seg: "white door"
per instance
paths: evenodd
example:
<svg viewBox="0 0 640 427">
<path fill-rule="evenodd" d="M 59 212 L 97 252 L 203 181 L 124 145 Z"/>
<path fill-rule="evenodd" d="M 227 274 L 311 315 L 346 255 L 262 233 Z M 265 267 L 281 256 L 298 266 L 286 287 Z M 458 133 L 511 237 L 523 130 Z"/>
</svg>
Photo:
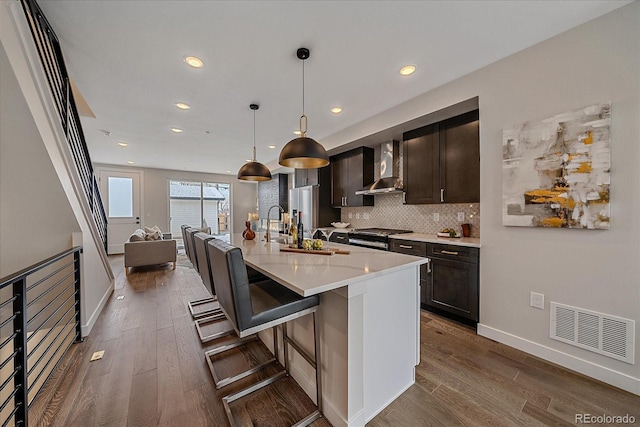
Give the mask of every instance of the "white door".
<svg viewBox="0 0 640 427">
<path fill-rule="evenodd" d="M 100 176 L 100 181 L 101 191 L 103 196 L 107 214 L 107 237 L 108 247 L 107 252 L 109 255 L 116 254 L 120 254 L 124 252 L 124 244 L 132 233 L 136 229 L 141 227 L 140 214 L 140 178 L 139 173 L 129 172 L 101 171 Z"/>
</svg>

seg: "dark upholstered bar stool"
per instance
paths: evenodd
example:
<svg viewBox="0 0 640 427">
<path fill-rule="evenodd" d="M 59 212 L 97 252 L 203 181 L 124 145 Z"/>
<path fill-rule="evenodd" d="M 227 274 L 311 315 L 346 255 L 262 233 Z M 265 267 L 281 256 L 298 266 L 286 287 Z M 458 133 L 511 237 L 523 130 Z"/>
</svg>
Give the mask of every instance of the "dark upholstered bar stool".
<svg viewBox="0 0 640 427">
<path fill-rule="evenodd" d="M 199 230 L 195 228 L 187 226 L 181 226 L 183 233 L 183 238 L 185 245 L 185 250 L 195 270 L 202 275 L 200 271 L 195 243 L 195 234 L 199 233 Z M 188 307 L 191 314 L 192 318 L 197 319 L 211 315 L 213 309 L 217 309 L 217 304 L 215 307 L 211 307 L 211 303 L 215 301 L 215 293 L 212 293 L 212 297 L 210 297 L 189 302 Z"/>
<path fill-rule="evenodd" d="M 186 241 L 189 248 L 188 255 L 191 263 L 196 270 L 198 271 L 197 259 L 197 255 L 195 249 L 194 235 L 200 231 L 196 228 L 190 227 L 185 230 L 186 236 Z"/>
<path fill-rule="evenodd" d="M 205 286 L 211 295 L 211 297 L 189 302 L 189 308 L 191 313 L 194 318 L 198 318 L 207 317 L 216 314 L 221 314 L 218 303 L 213 282 L 213 277 L 211 268 L 209 264 L 208 247 L 207 242 L 215 237 L 205 233 L 199 232 L 193 235 L 193 249 L 195 253 L 194 259 L 197 264 L 197 269 Z"/>
<path fill-rule="evenodd" d="M 316 394 L 317 410 L 295 425 L 306 426 L 322 416 L 322 396 L 321 391 L 319 339 L 316 314 L 319 302 L 319 296 L 303 297 L 270 279 L 253 283 L 249 281 L 241 250 L 218 239 L 208 241 L 210 257 L 215 279 L 217 295 L 221 308 L 233 326 L 239 338 L 237 341 L 219 347 L 205 353 L 206 358 L 218 389 L 258 371 L 268 364 L 278 360 L 277 326 L 308 314 L 312 314 L 314 327 L 314 356 L 310 355 L 286 335 L 286 330 L 283 326 L 283 345 L 286 351 L 288 343 L 301 354 L 316 371 Z M 218 379 L 210 357 L 237 347 L 257 338 L 255 334 L 273 327 L 275 358 L 251 369 L 228 378 Z M 223 404 L 231 425 L 235 425 L 229 404 L 266 386 L 289 374 L 288 360 L 285 356 L 285 370 L 242 390 L 224 397 Z"/>
<path fill-rule="evenodd" d="M 213 272 L 210 263 L 209 251 L 207 242 L 216 238 L 206 233 L 198 232 L 193 235 L 195 256 L 201 278 L 205 286 L 212 296 L 204 299 L 189 302 L 189 308 L 192 315 L 196 320 L 195 325 L 201 342 L 204 343 L 233 333 L 233 329 L 226 329 L 210 335 L 204 335 L 203 328 L 204 325 L 220 321 L 227 318 L 221 310 L 218 302 L 214 285 Z"/>
<path fill-rule="evenodd" d="M 183 245 L 185 249 L 185 253 L 190 260 L 191 258 L 190 252 L 190 248 L 187 244 L 187 238 L 186 229 L 191 227 L 189 225 L 183 224 L 181 227 L 182 237 L 183 241 Z"/>
<path fill-rule="evenodd" d="M 220 309 L 216 294 L 214 282 L 214 273 L 210 263 L 209 248 L 207 242 L 215 238 L 214 236 L 200 232 L 193 234 L 193 249 L 195 253 L 195 258 L 198 265 L 198 270 L 204 285 L 212 296 L 198 300 L 189 302 L 188 306 L 192 316 L 195 320 L 195 325 L 201 342 L 205 343 L 210 341 L 233 333 L 233 329 L 224 329 L 205 336 L 204 328 L 206 325 L 219 322 L 227 319 Z M 267 279 L 264 275 L 251 268 L 247 268 L 249 283 Z"/>
</svg>

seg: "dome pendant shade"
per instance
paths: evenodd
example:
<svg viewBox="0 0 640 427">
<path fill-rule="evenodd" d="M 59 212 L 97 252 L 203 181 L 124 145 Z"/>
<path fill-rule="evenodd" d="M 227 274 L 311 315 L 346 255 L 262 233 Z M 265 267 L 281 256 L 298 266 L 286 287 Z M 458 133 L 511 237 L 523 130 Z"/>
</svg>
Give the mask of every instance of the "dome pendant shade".
<svg viewBox="0 0 640 427">
<path fill-rule="evenodd" d="M 330 163 L 328 154 L 323 146 L 313 139 L 306 136 L 308 121 L 307 117 L 304 112 L 305 97 L 304 76 L 304 61 L 310 57 L 310 51 L 306 48 L 299 48 L 296 53 L 298 59 L 302 60 L 302 113 L 299 124 L 300 137 L 294 139 L 288 142 L 283 148 L 279 156 L 279 164 L 286 167 L 302 169 L 309 169 L 318 168 L 326 166 Z"/>
<path fill-rule="evenodd" d="M 261 163 L 254 160 L 243 165 L 238 172 L 237 178 L 241 180 L 252 181 L 267 181 L 272 179 L 271 173 L 267 167 Z"/>
<path fill-rule="evenodd" d="M 279 157 L 279 164 L 283 166 L 302 169 L 307 169 L 324 167 L 329 164 L 329 157 L 324 147 L 313 139 L 303 136 L 294 139 L 287 143 L 283 148 Z"/>
<path fill-rule="evenodd" d="M 272 175 L 267 167 L 261 163 L 257 162 L 256 158 L 255 135 L 255 111 L 260 107 L 256 104 L 251 104 L 250 108 L 254 113 L 254 125 L 253 148 L 253 160 L 244 164 L 239 170 L 236 179 L 248 181 L 268 181 L 272 179 Z"/>
</svg>

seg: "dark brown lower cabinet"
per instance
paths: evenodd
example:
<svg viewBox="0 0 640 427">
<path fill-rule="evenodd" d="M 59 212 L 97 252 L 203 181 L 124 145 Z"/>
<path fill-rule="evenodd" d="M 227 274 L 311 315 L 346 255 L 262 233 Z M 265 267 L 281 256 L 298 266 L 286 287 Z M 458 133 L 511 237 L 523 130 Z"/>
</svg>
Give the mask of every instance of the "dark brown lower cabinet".
<svg viewBox="0 0 640 427">
<path fill-rule="evenodd" d="M 426 302 L 427 308 L 435 308 L 439 314 L 449 313 L 454 320 L 466 320 L 465 323 L 477 324 L 479 317 L 479 248 L 474 248 L 454 245 L 432 244 L 427 244 L 427 255 L 430 260 L 426 283 Z"/>
</svg>

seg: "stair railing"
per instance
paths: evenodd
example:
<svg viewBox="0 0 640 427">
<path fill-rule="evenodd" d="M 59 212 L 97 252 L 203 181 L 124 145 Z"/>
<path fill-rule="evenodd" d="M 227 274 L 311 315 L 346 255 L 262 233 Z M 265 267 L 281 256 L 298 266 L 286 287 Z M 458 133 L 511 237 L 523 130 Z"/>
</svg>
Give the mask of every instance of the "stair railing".
<svg viewBox="0 0 640 427">
<path fill-rule="evenodd" d="M 73 343 L 82 341 L 81 328 L 81 309 L 80 296 L 81 286 L 80 261 L 81 247 L 74 247 L 0 280 L 0 392 L 0 426 L 28 426 L 28 406 L 34 401 L 49 377 L 56 369 L 66 352 Z"/>
<path fill-rule="evenodd" d="M 55 33 L 35 0 L 21 0 L 22 5 L 45 73 L 48 81 L 61 124 L 74 159 L 86 198 L 103 245 L 106 251 L 107 245 L 107 220 L 104 207 L 96 180 L 88 149 L 73 95 L 60 44 Z"/>
</svg>

